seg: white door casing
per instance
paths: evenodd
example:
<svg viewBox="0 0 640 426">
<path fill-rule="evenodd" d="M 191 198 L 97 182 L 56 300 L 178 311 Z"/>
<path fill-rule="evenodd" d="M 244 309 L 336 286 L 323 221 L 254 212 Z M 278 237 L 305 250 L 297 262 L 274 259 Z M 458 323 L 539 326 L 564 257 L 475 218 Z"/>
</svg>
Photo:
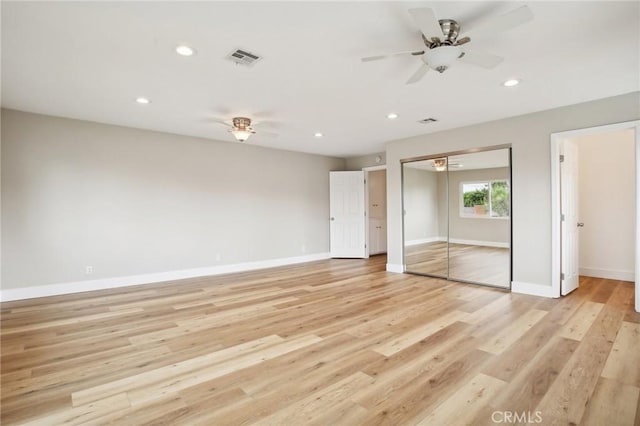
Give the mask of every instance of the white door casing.
<svg viewBox="0 0 640 426">
<path fill-rule="evenodd" d="M 365 183 L 364 171 L 348 171 L 346 172 L 330 172 L 330 250 L 332 258 L 367 258 L 366 245 Z"/>
<path fill-rule="evenodd" d="M 560 147 L 561 157 L 560 172 L 561 192 L 561 272 L 561 294 L 566 295 L 577 288 L 579 284 L 579 269 L 578 265 L 579 253 L 579 241 L 578 224 L 579 220 L 578 203 L 578 148 L 576 142 L 569 139 L 563 139 Z"/>
<path fill-rule="evenodd" d="M 560 164 L 558 160 L 560 149 L 561 141 L 567 138 L 592 134 L 609 132 L 633 128 L 635 140 L 636 153 L 635 157 L 636 199 L 636 216 L 635 237 L 636 241 L 635 260 L 635 311 L 640 313 L 640 279 L 636 279 L 640 276 L 640 120 L 631 121 L 604 125 L 593 127 L 553 133 L 550 135 L 551 149 L 551 191 L 552 195 L 551 204 L 552 228 L 552 266 L 551 271 L 552 297 L 560 297 L 561 292 L 560 273 L 561 268 L 560 243 L 561 239 L 560 220 Z"/>
</svg>

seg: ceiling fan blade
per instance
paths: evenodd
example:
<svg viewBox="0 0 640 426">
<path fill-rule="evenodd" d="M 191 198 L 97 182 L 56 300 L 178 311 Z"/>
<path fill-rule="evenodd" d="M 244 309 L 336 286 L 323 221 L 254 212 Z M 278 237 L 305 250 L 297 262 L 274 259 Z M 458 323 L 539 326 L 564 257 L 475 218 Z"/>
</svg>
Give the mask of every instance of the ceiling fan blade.
<svg viewBox="0 0 640 426">
<path fill-rule="evenodd" d="M 375 61 L 391 57 L 393 55 L 379 55 L 377 56 L 364 57 L 360 59 L 363 62 L 368 62 Z"/>
<path fill-rule="evenodd" d="M 262 136 L 273 137 L 278 137 L 279 135 L 279 134 L 271 132 L 259 130 L 255 133 Z"/>
<path fill-rule="evenodd" d="M 406 84 L 412 84 L 417 82 L 420 81 L 429 70 L 429 67 L 425 64 L 421 64 L 420 66 L 412 76 L 407 80 Z"/>
<path fill-rule="evenodd" d="M 473 50 L 465 50 L 464 55 L 460 59 L 461 61 L 489 69 L 493 69 L 502 62 L 504 58 L 493 54 L 481 51 Z"/>
<path fill-rule="evenodd" d="M 464 32 L 464 35 L 472 38 L 480 35 L 501 33 L 521 25 L 532 20 L 534 16 L 533 13 L 529 7 L 525 5 L 497 17 L 488 19 L 478 24 L 478 26 L 470 28 L 469 30 Z"/>
<path fill-rule="evenodd" d="M 438 20 L 435 15 L 435 14 L 431 8 L 416 8 L 407 10 L 413 18 L 423 35 L 428 37 L 435 36 L 439 38 L 443 37 L 443 33 Z"/>
<path fill-rule="evenodd" d="M 231 124 L 224 121 L 220 119 L 215 119 L 211 120 L 213 123 L 226 126 L 226 127 L 230 128 L 234 127 Z"/>
<path fill-rule="evenodd" d="M 361 58 L 362 63 L 363 62 L 369 62 L 398 56 L 410 55 L 417 56 L 424 54 L 424 50 L 420 51 L 414 51 L 416 50 L 412 51 L 407 51 L 399 52 L 383 55 L 374 56 Z"/>
<path fill-rule="evenodd" d="M 255 120 L 251 123 L 255 126 L 258 126 L 262 128 L 264 127 L 275 128 L 279 127 L 281 124 L 280 122 L 271 120 L 263 120 L 255 121 Z"/>
</svg>

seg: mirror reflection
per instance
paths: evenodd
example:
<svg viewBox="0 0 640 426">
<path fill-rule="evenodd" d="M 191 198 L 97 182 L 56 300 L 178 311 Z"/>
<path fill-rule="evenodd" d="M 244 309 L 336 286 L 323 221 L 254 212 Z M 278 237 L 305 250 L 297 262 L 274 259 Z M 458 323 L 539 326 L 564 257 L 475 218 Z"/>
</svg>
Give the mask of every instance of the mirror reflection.
<svg viewBox="0 0 640 426">
<path fill-rule="evenodd" d="M 510 284 L 511 201 L 509 148 L 427 159 L 403 164 L 404 246 L 406 271 L 456 280 L 509 288 Z"/>
<path fill-rule="evenodd" d="M 447 231 L 447 199 L 446 158 L 439 158 L 412 162 L 403 164 L 403 187 L 405 262 L 407 272 L 431 275 L 448 278 Z"/>
</svg>

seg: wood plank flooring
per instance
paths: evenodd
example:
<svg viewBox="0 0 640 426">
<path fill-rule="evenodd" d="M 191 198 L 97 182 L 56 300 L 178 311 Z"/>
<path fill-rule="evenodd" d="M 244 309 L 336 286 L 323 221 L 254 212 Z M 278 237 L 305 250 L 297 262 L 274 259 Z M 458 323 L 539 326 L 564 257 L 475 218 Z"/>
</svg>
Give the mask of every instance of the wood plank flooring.
<svg viewBox="0 0 640 426">
<path fill-rule="evenodd" d="M 438 241 L 409 246 L 405 247 L 407 271 L 415 273 L 446 277 L 448 272 L 451 279 L 487 284 L 504 288 L 510 288 L 510 257 L 508 248 L 490 247 L 464 244 L 450 243 L 447 252 L 447 243 Z"/>
<path fill-rule="evenodd" d="M 476 425 L 525 423 L 540 418 L 543 424 L 640 425 L 640 314 L 633 312 L 633 283 L 583 278 L 579 290 L 562 299 L 546 299 L 412 275 L 385 273 L 385 255 L 366 260 L 329 260 L 252 272 L 5 303 L 1 304 L 1 424 L 234 425 L 247 424 L 280 425 Z"/>
</svg>

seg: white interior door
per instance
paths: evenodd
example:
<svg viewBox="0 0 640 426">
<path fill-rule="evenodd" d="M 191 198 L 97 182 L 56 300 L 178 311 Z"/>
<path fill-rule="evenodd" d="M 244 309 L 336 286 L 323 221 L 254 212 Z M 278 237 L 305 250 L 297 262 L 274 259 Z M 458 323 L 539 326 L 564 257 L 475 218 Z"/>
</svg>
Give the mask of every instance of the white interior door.
<svg viewBox="0 0 640 426">
<path fill-rule="evenodd" d="M 577 288 L 579 284 L 579 274 L 578 261 L 579 257 L 578 232 L 578 152 L 577 143 L 566 138 L 561 143 L 560 149 L 561 157 L 560 171 L 561 195 L 561 294 L 566 295 Z"/>
<path fill-rule="evenodd" d="M 365 179 L 363 171 L 349 171 L 347 172 L 330 172 L 330 247 L 331 257 L 346 258 L 366 258 L 366 227 L 365 204 Z"/>
</svg>

